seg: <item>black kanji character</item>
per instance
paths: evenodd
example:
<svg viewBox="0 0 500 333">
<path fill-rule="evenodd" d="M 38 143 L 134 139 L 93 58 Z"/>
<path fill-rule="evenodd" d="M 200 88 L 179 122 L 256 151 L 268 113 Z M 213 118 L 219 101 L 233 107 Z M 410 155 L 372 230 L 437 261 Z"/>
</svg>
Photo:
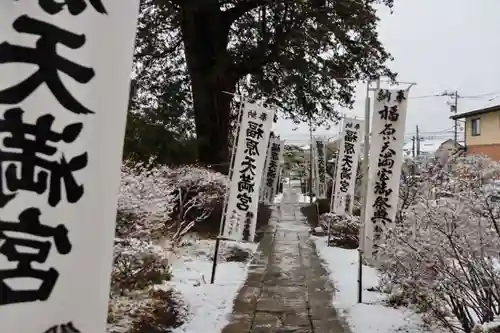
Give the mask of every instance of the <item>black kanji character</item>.
<svg viewBox="0 0 500 333">
<path fill-rule="evenodd" d="M 61 201 L 61 184 L 65 185 L 66 199 L 71 203 L 77 202 L 82 196 L 84 192 L 83 185 L 78 185 L 72 173 L 84 169 L 87 165 L 87 152 L 73 158 L 68 162 L 63 153 L 59 161 L 51 161 L 45 157 L 55 156 L 58 149 L 48 144 L 61 142 L 71 143 L 76 140 L 83 127 L 83 123 L 77 123 L 66 126 L 61 133 L 54 132 L 51 128 L 55 118 L 49 114 L 39 117 L 34 125 L 23 123 L 22 119 L 24 111 L 19 108 L 6 110 L 3 121 L 0 118 L 0 133 L 6 133 L 11 134 L 3 139 L 3 144 L 9 151 L 0 151 L 0 176 L 5 166 L 5 188 L 3 184 L 3 179 L 0 177 L 0 207 L 4 207 L 8 202 L 14 198 L 19 190 L 24 190 L 42 194 L 49 190 L 48 203 L 54 207 Z M 14 194 L 4 194 L 2 190 L 6 188 Z"/>
<path fill-rule="evenodd" d="M 245 155 L 244 159 L 241 163 L 241 166 L 240 173 L 246 174 L 248 172 L 253 176 L 255 176 L 255 171 L 256 167 L 255 163 L 255 159 L 247 155 Z"/>
<path fill-rule="evenodd" d="M 387 121 L 388 120 L 393 122 L 397 121 L 399 117 L 398 106 L 396 105 L 394 105 L 390 107 L 386 105 L 385 105 L 382 110 L 381 110 L 378 112 L 381 118 L 382 119 Z"/>
<path fill-rule="evenodd" d="M 53 15 L 58 13 L 63 10 L 64 6 L 67 6 L 69 13 L 75 16 L 81 14 L 88 7 L 87 2 L 88 1 L 93 8 L 100 14 L 108 14 L 101 0 L 66 0 L 61 1 L 49 0 L 39 0 L 39 6 L 47 13 Z"/>
<path fill-rule="evenodd" d="M 392 222 L 392 221 L 388 216 L 388 212 L 384 209 L 380 209 L 382 210 L 377 210 L 375 211 L 371 220 L 374 224 L 378 225 L 377 222 L 377 221 L 381 221 L 383 225 L 386 225 L 387 223 L 391 224 Z"/>
<path fill-rule="evenodd" d="M 399 90 L 397 93 L 396 101 L 399 103 L 401 103 L 405 100 L 406 100 L 405 92 L 403 90 Z"/>
<path fill-rule="evenodd" d="M 250 121 L 248 123 L 248 129 L 246 130 L 246 134 L 247 136 L 256 140 L 259 140 L 263 138 L 264 131 L 262 130 L 263 124 L 260 124 Z"/>
<path fill-rule="evenodd" d="M 347 129 L 344 137 L 344 141 L 347 142 L 356 142 L 358 138 L 357 133 L 354 131 L 348 130 Z"/>
<path fill-rule="evenodd" d="M 391 208 L 391 204 L 390 206 L 388 202 L 389 201 L 389 197 L 377 196 L 374 203 L 372 207 L 374 207 L 376 211 L 381 211 L 386 210 L 389 208 Z"/>
<path fill-rule="evenodd" d="M 248 117 L 252 119 L 256 119 L 257 117 L 257 112 L 254 110 L 248 110 Z"/>
<path fill-rule="evenodd" d="M 258 156 L 260 155 L 258 147 L 259 142 L 250 138 L 246 138 L 246 146 L 244 152 L 244 153 L 249 155 L 252 156 Z"/>
<path fill-rule="evenodd" d="M 68 237 L 68 231 L 64 225 L 59 225 L 55 227 L 48 226 L 40 223 L 40 210 L 36 208 L 28 208 L 19 215 L 19 222 L 12 222 L 0 221 L 0 239 L 3 243 L 0 247 L 0 254 L 3 254 L 9 262 L 18 262 L 17 267 L 9 269 L 0 269 L 0 305 L 30 302 L 47 300 L 50 296 L 59 276 L 58 270 L 51 268 L 47 271 L 31 267 L 33 262 L 41 264 L 45 263 L 49 255 L 51 248 L 51 242 L 46 240 L 31 239 L 18 236 L 20 234 L 34 236 L 39 238 L 52 239 L 56 248 L 59 253 L 64 255 L 70 253 L 72 246 Z M 37 289 L 26 289 L 18 290 L 11 288 L 6 281 L 14 278 L 30 278 L 38 280 L 42 282 Z M 23 248 L 29 248 L 33 251 L 19 252 Z M 7 233 L 17 233 L 18 235 L 10 237 Z"/>
<path fill-rule="evenodd" d="M 375 182 L 374 191 L 374 193 L 379 195 L 388 196 L 392 194 L 393 190 L 389 188 L 388 189 L 387 182 L 384 180 L 380 180 Z"/>
<path fill-rule="evenodd" d="M 392 101 L 391 100 L 392 95 L 391 91 L 382 89 L 380 89 L 377 96 L 377 100 L 380 101 L 386 100 L 388 102 Z"/>
<path fill-rule="evenodd" d="M 395 160 L 391 157 L 395 156 L 391 154 L 391 151 L 387 151 L 387 152 L 379 154 L 378 165 L 378 167 L 384 167 L 388 169 L 389 170 L 393 168 L 395 163 Z"/>
<path fill-rule="evenodd" d="M 345 142 L 344 145 L 344 150 L 345 154 L 350 155 L 356 154 L 355 153 L 354 144 L 349 142 Z"/>
<path fill-rule="evenodd" d="M 378 134 L 382 135 L 384 141 L 390 140 L 391 136 L 392 138 L 392 140 L 396 140 L 395 136 L 393 135 L 396 133 L 396 129 L 392 126 L 392 123 L 387 123 L 389 124 L 384 124 L 384 129 Z"/>
<path fill-rule="evenodd" d="M 268 116 L 266 112 L 262 112 L 259 117 L 260 120 L 262 121 L 266 121 L 268 118 Z"/>
<path fill-rule="evenodd" d="M 252 222 L 254 215 L 252 212 L 246 212 L 245 218 L 244 227 L 242 234 L 242 240 L 245 241 L 250 241 L 250 230 L 252 223 Z"/>
<path fill-rule="evenodd" d="M 67 322 L 69 323 L 59 325 L 55 325 L 50 328 L 43 333 L 80 333 L 80 330 L 77 329 L 72 322 Z"/>
<path fill-rule="evenodd" d="M 349 182 L 348 182 L 345 180 L 341 180 L 340 183 L 340 191 L 345 193 L 346 192 L 348 191 L 349 186 Z"/>
<path fill-rule="evenodd" d="M 71 49 L 78 49 L 84 45 L 86 39 L 85 35 L 78 35 L 46 22 L 35 19 L 23 14 L 14 21 L 13 27 L 17 32 L 40 36 L 36 43 L 36 48 L 14 45 L 7 42 L 0 43 L 0 64 L 23 63 L 37 65 L 38 69 L 28 78 L 16 85 L 0 92 L 0 104 L 18 104 L 28 97 L 40 86 L 45 83 L 60 104 L 70 111 L 79 114 L 95 113 L 85 107 L 71 95 L 64 85 L 59 75 L 59 71 L 64 73 L 80 83 L 85 84 L 91 81 L 95 74 L 95 70 L 70 61 L 58 55 L 57 48 L 59 43 Z"/>
<path fill-rule="evenodd" d="M 255 184 L 253 180 L 255 179 L 250 175 L 247 175 L 243 173 L 241 173 L 240 176 L 240 180 L 238 183 L 238 191 L 241 192 L 246 191 L 250 193 L 253 193 L 254 191 Z"/>
<path fill-rule="evenodd" d="M 243 193 L 239 193 L 237 196 L 238 202 L 236 205 L 236 206 L 239 210 L 246 211 L 250 208 L 250 204 L 252 201 L 252 197 L 247 194 L 249 193 L 244 192 Z"/>
<path fill-rule="evenodd" d="M 391 147 L 391 145 L 389 141 L 384 141 L 381 149 L 381 153 L 383 153 L 387 151 L 393 151 L 393 149 L 389 147 Z"/>
<path fill-rule="evenodd" d="M 352 168 L 353 160 L 353 159 L 352 155 L 345 154 L 341 162 L 342 162 L 342 166 L 345 167 Z"/>
</svg>

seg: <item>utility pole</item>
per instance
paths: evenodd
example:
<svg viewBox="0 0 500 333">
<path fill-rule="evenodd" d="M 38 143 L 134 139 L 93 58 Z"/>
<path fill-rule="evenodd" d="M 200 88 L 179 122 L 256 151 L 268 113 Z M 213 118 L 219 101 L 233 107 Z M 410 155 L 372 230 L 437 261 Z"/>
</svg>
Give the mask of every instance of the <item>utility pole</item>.
<svg viewBox="0 0 500 333">
<path fill-rule="evenodd" d="M 460 97 L 459 93 L 458 95 L 458 90 L 454 90 L 456 91 L 450 92 L 446 91 L 441 94 L 441 96 L 448 96 L 452 98 L 452 101 L 448 102 L 450 106 L 450 112 L 455 114 L 455 116 L 458 112 L 458 100 Z M 458 119 L 454 119 L 454 143 L 455 147 L 457 146 L 458 142 Z"/>
<path fill-rule="evenodd" d="M 313 136 L 312 131 L 313 133 L 312 126 L 312 112 L 313 111 L 309 110 L 309 126 L 310 142 L 309 167 L 310 165 L 309 174 L 309 203 L 312 204 L 312 198 L 313 178 Z"/>
<path fill-rule="evenodd" d="M 455 119 L 454 122 L 454 146 L 456 149 L 458 142 L 458 119 Z M 451 105 L 451 110 L 456 116 L 458 109 L 458 91 L 455 91 L 454 99 L 454 103 L 455 104 Z"/>
<path fill-rule="evenodd" d="M 417 124 L 416 129 L 416 154 L 418 158 L 420 155 L 420 138 L 421 140 L 419 133 L 419 128 Z"/>
<path fill-rule="evenodd" d="M 416 138 L 414 135 L 411 140 L 412 140 L 412 157 L 415 158 L 415 153 L 416 145 L 416 141 L 415 143 Z"/>
</svg>

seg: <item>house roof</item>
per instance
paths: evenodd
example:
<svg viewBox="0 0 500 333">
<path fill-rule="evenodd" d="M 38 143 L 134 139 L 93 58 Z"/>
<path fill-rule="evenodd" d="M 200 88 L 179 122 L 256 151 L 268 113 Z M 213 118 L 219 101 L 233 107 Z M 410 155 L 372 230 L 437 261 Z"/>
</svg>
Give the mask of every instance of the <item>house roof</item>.
<svg viewBox="0 0 500 333">
<path fill-rule="evenodd" d="M 433 154 L 437 152 L 441 147 L 443 144 L 450 142 L 452 145 L 454 141 L 453 139 L 448 139 L 446 140 L 422 140 L 420 144 L 420 153 L 425 154 Z M 410 141 L 403 146 L 403 149 L 404 155 L 408 156 L 411 155 L 413 148 L 413 143 L 414 142 Z M 462 144 L 456 143 L 455 147 L 458 148 L 463 148 Z"/>
<path fill-rule="evenodd" d="M 440 147 L 443 143 L 443 141 L 441 140 L 422 140 L 420 144 L 420 152 L 423 153 L 435 153 Z M 413 143 L 414 142 L 410 141 L 403 146 L 403 151 L 407 152 L 411 152 L 413 148 Z"/>
<path fill-rule="evenodd" d="M 479 109 L 451 116 L 450 119 L 454 120 L 459 119 L 466 118 L 483 114 L 498 111 L 500 111 L 500 105 L 496 105 L 487 108 Z"/>
</svg>

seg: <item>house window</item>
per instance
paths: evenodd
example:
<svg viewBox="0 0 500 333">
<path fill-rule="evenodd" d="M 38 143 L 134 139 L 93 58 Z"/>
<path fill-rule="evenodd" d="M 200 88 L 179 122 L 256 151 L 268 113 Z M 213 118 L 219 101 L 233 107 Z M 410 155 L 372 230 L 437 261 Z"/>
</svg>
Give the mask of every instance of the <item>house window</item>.
<svg viewBox="0 0 500 333">
<path fill-rule="evenodd" d="M 479 136 L 481 132 L 480 123 L 480 118 L 476 118 L 471 120 L 471 135 L 474 136 Z"/>
</svg>

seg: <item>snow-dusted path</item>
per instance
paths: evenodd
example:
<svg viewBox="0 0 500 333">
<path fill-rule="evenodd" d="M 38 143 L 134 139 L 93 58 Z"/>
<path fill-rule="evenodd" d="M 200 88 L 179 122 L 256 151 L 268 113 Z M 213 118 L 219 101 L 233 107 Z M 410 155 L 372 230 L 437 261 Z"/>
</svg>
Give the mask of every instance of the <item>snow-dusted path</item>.
<svg viewBox="0 0 500 333">
<path fill-rule="evenodd" d="M 300 211 L 301 204 L 298 203 L 298 193 L 296 188 L 285 188 L 285 192 L 281 202 L 274 210 L 270 224 L 259 246 L 259 250 L 249 269 L 248 277 L 234 304 L 233 312 L 230 324 L 223 329 L 222 333 L 283 333 L 287 332 L 304 333 L 345 333 L 346 331 L 331 304 L 332 297 L 334 290 L 327 273 L 323 267 L 315 249 L 313 242 L 309 240 L 309 229 L 305 220 Z"/>
</svg>

